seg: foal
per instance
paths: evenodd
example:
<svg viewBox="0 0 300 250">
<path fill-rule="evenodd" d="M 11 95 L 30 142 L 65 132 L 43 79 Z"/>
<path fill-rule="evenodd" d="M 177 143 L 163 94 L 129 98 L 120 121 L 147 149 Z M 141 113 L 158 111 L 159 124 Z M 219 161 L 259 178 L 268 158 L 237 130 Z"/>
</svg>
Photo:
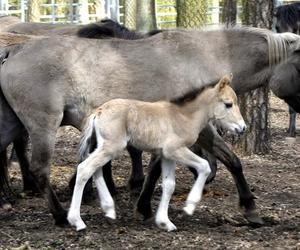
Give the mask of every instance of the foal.
<svg viewBox="0 0 300 250">
<path fill-rule="evenodd" d="M 115 99 L 105 103 L 93 112 L 89 118 L 81 141 L 80 154 L 87 157 L 78 167 L 76 183 L 68 216 L 68 220 L 71 225 L 75 226 L 78 231 L 86 227 L 80 216 L 80 207 L 84 187 L 88 179 L 93 176 L 99 194 L 101 205 L 106 217 L 115 219 L 116 215 L 114 202 L 103 179 L 102 166 L 115 157 L 130 144 L 139 149 L 154 152 L 162 156 L 162 196 L 156 216 L 155 222 L 159 227 L 168 231 L 176 230 L 175 225 L 168 219 L 168 205 L 175 187 L 175 162 L 195 168 L 199 174 L 188 196 L 184 209 L 188 215 L 192 215 L 197 204 L 200 200 L 206 179 L 210 173 L 210 168 L 208 162 L 190 151 L 188 147 L 193 145 L 197 139 L 200 131 L 205 127 L 210 120 L 214 119 L 224 127 L 236 133 L 243 133 L 246 126 L 238 108 L 236 94 L 230 86 L 231 77 L 225 75 L 215 86 L 205 87 L 189 93 L 182 97 L 171 101 L 161 101 L 152 103 L 125 99 Z M 97 147 L 95 151 L 88 155 L 92 141 L 96 136 Z"/>
</svg>

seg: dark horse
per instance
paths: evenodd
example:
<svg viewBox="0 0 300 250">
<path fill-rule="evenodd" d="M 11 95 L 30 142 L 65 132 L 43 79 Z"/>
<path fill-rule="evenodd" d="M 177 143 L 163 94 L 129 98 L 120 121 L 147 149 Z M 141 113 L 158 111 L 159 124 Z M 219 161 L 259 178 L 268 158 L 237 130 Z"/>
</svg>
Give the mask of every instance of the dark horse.
<svg viewBox="0 0 300 250">
<path fill-rule="evenodd" d="M 296 3 L 285 5 L 280 6 L 275 9 L 275 11 L 274 15 L 276 18 L 276 24 L 275 28 L 278 33 L 287 32 L 292 32 L 299 35 L 300 33 L 300 2 Z M 288 135 L 291 137 L 295 137 L 296 133 L 296 113 L 294 109 L 290 106 L 289 105 L 289 110 L 290 118 L 289 122 Z"/>
<path fill-rule="evenodd" d="M 256 29 L 234 29 L 232 30 L 212 31 L 208 32 L 176 30 L 172 31 L 164 31 L 148 38 L 131 41 L 112 39 L 104 40 L 80 39 L 73 37 L 54 37 L 28 42 L 16 48 L 13 46 L 2 50 L 0 54 L 7 54 L 8 56 L 1 66 L 1 87 L 6 99 L 28 132 L 32 141 L 32 152 L 31 169 L 40 189 L 47 194 L 51 211 L 57 224 L 66 222 L 66 212 L 61 206 L 49 182 L 49 169 L 53 152 L 56 132 L 60 125 L 72 125 L 80 130 L 86 117 L 92 109 L 110 99 L 120 97 L 151 101 L 173 98 L 196 87 L 207 85 L 215 81 L 229 71 L 235 75 L 232 85 L 239 94 L 267 84 L 272 77 L 272 86 L 277 90 L 277 94 L 297 107 L 297 96 L 289 96 L 279 91 L 281 86 L 277 84 L 281 76 L 277 76 L 271 63 L 281 66 L 286 62 L 278 63 L 286 54 L 284 48 L 288 48 L 289 60 L 298 56 L 294 51 L 300 46 L 291 46 L 290 42 L 299 41 L 299 36 L 289 34 L 275 35 L 268 31 Z M 201 134 L 199 144 L 212 153 L 226 165 L 234 177 L 240 197 L 240 204 L 244 209 L 245 216 L 252 221 L 260 223 L 260 219 L 255 212 L 254 198 L 244 177 L 241 164 L 212 126 L 207 126 Z M 273 63 L 273 56 L 279 60 Z"/>
</svg>

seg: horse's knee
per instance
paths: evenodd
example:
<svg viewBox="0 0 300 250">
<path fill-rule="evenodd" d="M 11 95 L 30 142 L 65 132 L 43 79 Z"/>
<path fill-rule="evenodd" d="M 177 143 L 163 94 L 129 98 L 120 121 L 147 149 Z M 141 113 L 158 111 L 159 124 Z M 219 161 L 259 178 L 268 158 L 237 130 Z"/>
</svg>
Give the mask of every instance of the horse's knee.
<svg viewBox="0 0 300 250">
<path fill-rule="evenodd" d="M 204 159 L 202 160 L 200 165 L 196 167 L 196 169 L 198 173 L 198 175 L 201 174 L 205 176 L 206 177 L 208 177 L 211 173 L 211 169 L 209 164 L 207 160 Z"/>
</svg>

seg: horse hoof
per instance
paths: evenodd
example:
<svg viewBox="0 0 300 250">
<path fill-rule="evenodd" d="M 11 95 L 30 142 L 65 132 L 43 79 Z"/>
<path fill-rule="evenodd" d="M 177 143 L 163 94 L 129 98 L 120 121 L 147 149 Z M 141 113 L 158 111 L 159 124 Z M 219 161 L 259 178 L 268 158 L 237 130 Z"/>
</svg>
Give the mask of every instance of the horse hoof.
<svg viewBox="0 0 300 250">
<path fill-rule="evenodd" d="M 195 204 L 191 203 L 190 203 L 186 204 L 186 205 L 183 209 L 183 210 L 186 214 L 190 216 L 193 215 L 193 214 L 195 210 L 195 206 L 196 208 Z"/>
<path fill-rule="evenodd" d="M 135 209 L 135 210 L 134 214 L 135 213 L 137 217 L 142 216 L 144 221 L 145 221 L 152 218 L 153 217 L 153 213 L 151 208 L 151 204 L 150 206 L 145 206 L 145 205 L 144 203 L 143 207 L 141 207 L 137 205 Z"/>
<path fill-rule="evenodd" d="M 167 222 L 161 221 L 156 221 L 156 225 L 161 229 L 165 230 L 169 232 L 177 230 L 177 227 L 170 221 L 165 221 Z"/>
<path fill-rule="evenodd" d="M 253 211 L 248 211 L 250 212 L 245 212 L 244 215 L 245 219 L 252 225 L 257 227 L 262 226 L 265 224 L 265 223 L 261 217 L 259 216 L 257 212 Z"/>
<path fill-rule="evenodd" d="M 60 227 L 64 227 L 69 225 L 69 223 L 67 219 L 67 212 L 64 213 L 60 215 L 55 217 L 55 225 L 59 226 Z"/>
</svg>

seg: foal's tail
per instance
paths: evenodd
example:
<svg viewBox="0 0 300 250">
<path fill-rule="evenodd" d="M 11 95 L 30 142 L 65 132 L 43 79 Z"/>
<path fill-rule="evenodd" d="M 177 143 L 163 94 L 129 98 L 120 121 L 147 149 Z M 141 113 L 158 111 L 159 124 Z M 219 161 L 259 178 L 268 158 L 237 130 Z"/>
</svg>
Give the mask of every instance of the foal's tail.
<svg viewBox="0 0 300 250">
<path fill-rule="evenodd" d="M 88 119 L 86 123 L 85 127 L 82 133 L 82 135 L 80 143 L 79 152 L 80 162 L 86 159 L 90 153 L 94 151 L 97 146 L 97 140 L 95 127 L 95 123 L 96 115 L 94 114 L 92 114 Z"/>
</svg>

